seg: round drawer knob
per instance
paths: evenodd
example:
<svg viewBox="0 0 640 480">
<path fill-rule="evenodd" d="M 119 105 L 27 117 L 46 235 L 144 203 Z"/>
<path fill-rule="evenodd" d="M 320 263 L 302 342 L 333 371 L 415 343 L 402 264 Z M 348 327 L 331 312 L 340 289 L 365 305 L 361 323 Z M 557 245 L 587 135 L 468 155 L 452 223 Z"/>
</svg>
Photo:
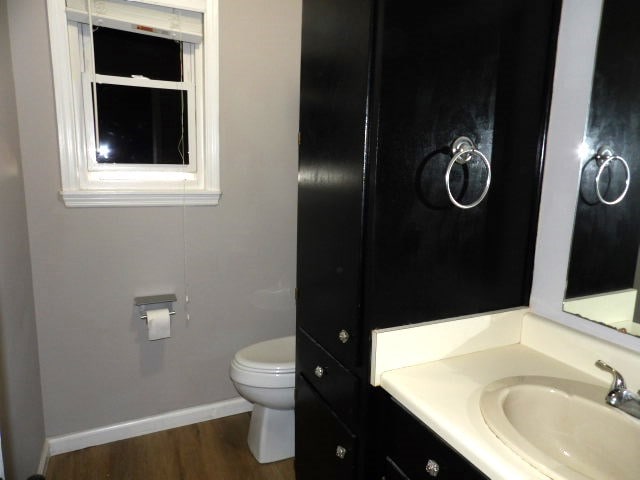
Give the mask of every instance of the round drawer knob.
<svg viewBox="0 0 640 480">
<path fill-rule="evenodd" d="M 341 343 L 342 342 L 344 344 L 348 342 L 350 337 L 349 333 L 345 330 L 344 329 L 339 332 L 338 337 Z"/>
<path fill-rule="evenodd" d="M 433 461 L 434 460 L 429 459 L 425 469 L 428 474 L 433 477 L 434 477 L 438 476 L 440 468 L 437 462 Z"/>
<path fill-rule="evenodd" d="M 321 378 L 323 377 L 325 373 L 325 369 L 324 368 L 320 366 L 316 366 L 314 370 L 314 373 L 317 378 Z"/>
<path fill-rule="evenodd" d="M 338 457 L 340 459 L 344 459 L 346 455 L 347 451 L 343 446 L 338 445 L 336 449 L 336 457 Z"/>
</svg>

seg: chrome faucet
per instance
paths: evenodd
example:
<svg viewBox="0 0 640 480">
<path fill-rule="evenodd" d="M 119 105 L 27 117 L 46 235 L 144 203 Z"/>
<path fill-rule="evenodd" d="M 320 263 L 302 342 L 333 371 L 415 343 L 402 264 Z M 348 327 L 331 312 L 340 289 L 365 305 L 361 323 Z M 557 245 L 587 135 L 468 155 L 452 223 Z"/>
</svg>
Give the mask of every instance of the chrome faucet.
<svg viewBox="0 0 640 480">
<path fill-rule="evenodd" d="M 599 360 L 594 363 L 597 367 L 612 374 L 613 380 L 610 390 L 605 399 L 606 403 L 614 407 L 619 409 L 632 416 L 640 419 L 640 395 L 635 393 L 628 389 L 622 376 L 618 371 L 601 360 Z"/>
</svg>

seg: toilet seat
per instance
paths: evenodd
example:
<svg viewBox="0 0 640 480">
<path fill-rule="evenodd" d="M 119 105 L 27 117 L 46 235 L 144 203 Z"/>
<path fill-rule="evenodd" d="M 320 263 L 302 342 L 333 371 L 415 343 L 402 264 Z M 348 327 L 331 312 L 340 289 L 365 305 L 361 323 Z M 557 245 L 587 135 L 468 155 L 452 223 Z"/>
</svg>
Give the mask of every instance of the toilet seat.
<svg viewBox="0 0 640 480">
<path fill-rule="evenodd" d="M 291 373 L 295 371 L 295 336 L 290 336 L 265 341 L 254 344 L 239 350 L 234 357 L 234 362 L 247 370 L 266 373 Z"/>
<path fill-rule="evenodd" d="M 231 364 L 230 375 L 233 381 L 245 385 L 267 388 L 292 388 L 295 383 L 295 335 L 261 342 L 242 349 L 236 353 Z"/>
<path fill-rule="evenodd" d="M 255 369 L 247 368 L 239 363 L 234 359 L 231 364 L 230 373 L 231 379 L 237 383 L 254 387 L 265 388 L 290 388 L 294 387 L 295 381 L 295 370 L 291 371 L 280 371 L 261 369 Z"/>
</svg>

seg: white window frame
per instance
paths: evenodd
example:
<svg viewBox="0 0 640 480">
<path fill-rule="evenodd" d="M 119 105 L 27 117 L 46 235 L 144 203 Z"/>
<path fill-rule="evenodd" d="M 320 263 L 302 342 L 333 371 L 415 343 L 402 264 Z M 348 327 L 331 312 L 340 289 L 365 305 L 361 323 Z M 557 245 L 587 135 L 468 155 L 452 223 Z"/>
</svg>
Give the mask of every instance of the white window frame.
<svg viewBox="0 0 640 480">
<path fill-rule="evenodd" d="M 191 116 L 189 134 L 190 165 L 141 165 L 101 164 L 95 161 L 95 137 L 93 131 L 93 111 L 87 107 L 87 99 L 91 99 L 92 62 L 84 61 L 83 25 L 67 19 L 65 0 L 47 0 L 50 33 L 59 145 L 62 189 L 60 195 L 67 207 L 218 205 L 220 196 L 219 140 L 218 0 L 136 0 L 141 3 L 179 8 L 203 13 L 203 42 L 195 43 L 184 42 L 185 82 L 169 82 L 139 78 L 132 79 L 95 74 L 95 82 L 187 90 L 188 111 Z M 195 123 L 196 129 L 191 129 L 191 122 Z"/>
</svg>

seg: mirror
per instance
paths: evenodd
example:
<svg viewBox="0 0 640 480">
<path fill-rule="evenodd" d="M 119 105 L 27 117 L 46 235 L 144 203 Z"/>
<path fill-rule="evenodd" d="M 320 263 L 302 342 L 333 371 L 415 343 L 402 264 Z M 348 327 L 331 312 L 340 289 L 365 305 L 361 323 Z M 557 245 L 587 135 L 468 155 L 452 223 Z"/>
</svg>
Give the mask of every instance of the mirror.
<svg viewBox="0 0 640 480">
<path fill-rule="evenodd" d="M 639 307 L 640 273 L 638 266 L 638 252 L 640 236 L 640 97 L 640 32 L 634 19 L 640 18 L 640 3 L 635 0 L 607 0 L 603 5 L 588 119 L 581 151 L 581 175 L 563 310 L 590 320 L 605 324 L 622 332 L 640 336 L 640 311 Z"/>
</svg>

